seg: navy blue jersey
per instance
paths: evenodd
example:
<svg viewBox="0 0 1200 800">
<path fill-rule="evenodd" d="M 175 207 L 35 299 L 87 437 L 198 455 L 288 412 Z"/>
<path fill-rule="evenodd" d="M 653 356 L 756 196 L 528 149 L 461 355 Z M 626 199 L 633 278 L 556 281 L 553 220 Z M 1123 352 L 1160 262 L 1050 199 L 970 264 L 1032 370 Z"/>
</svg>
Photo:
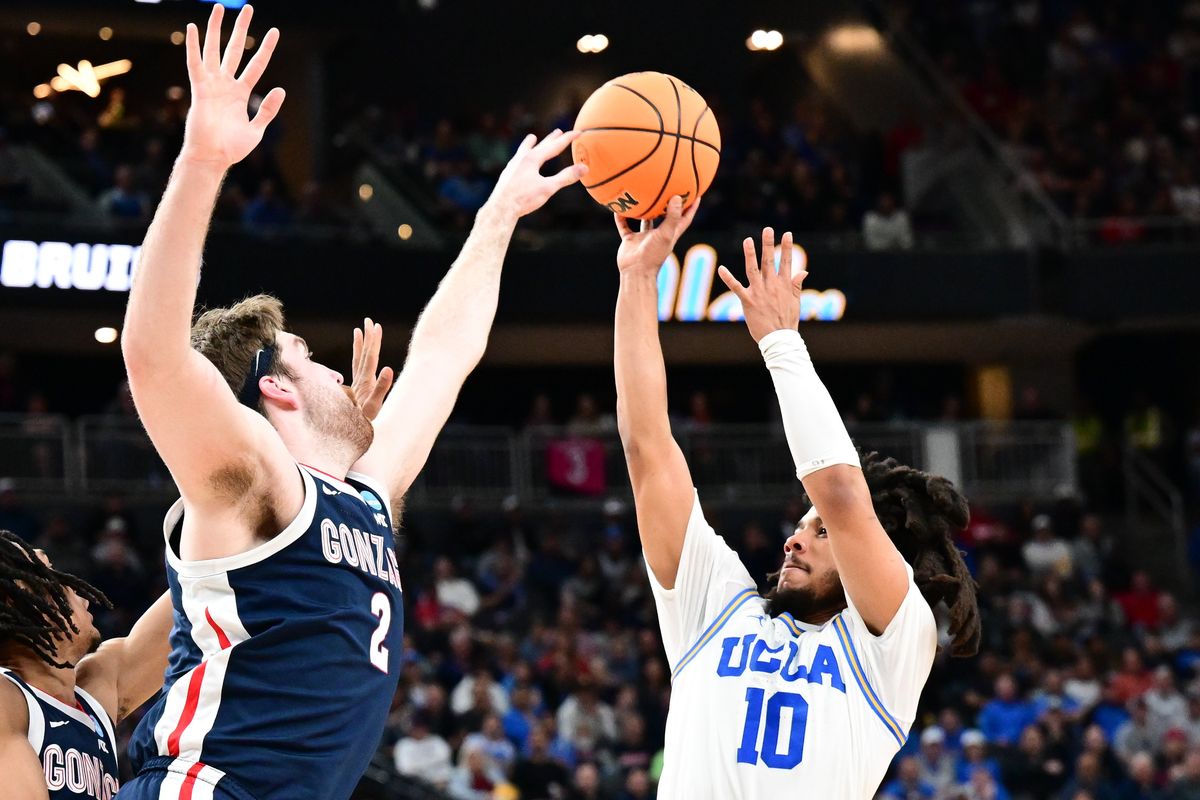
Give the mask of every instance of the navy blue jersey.
<svg viewBox="0 0 1200 800">
<path fill-rule="evenodd" d="M 183 507 L 178 501 L 165 518 L 168 581 L 174 606 L 172 649 L 162 691 L 134 733 L 128 754 L 136 772 L 153 760 L 174 759 L 169 772 L 179 777 L 178 795 L 165 790 L 163 797 L 196 797 L 197 781 L 217 787 L 225 775 L 257 800 L 342 800 L 348 798 L 378 747 L 400 672 L 403 625 L 402 596 L 386 489 L 368 477 L 351 473 L 345 482 L 303 466 L 305 501 L 297 517 L 276 537 L 244 553 L 220 559 L 184 562 L 176 554 Z"/>
<path fill-rule="evenodd" d="M 76 688 L 76 706 L 70 706 L 28 684 L 10 670 L 0 669 L 0 673 L 19 688 L 25 697 L 29 713 L 28 741 L 41 762 L 51 800 L 76 800 L 82 798 L 109 800 L 115 796 L 119 787 L 116 743 L 111 720 L 101 705 L 84 690 Z"/>
</svg>

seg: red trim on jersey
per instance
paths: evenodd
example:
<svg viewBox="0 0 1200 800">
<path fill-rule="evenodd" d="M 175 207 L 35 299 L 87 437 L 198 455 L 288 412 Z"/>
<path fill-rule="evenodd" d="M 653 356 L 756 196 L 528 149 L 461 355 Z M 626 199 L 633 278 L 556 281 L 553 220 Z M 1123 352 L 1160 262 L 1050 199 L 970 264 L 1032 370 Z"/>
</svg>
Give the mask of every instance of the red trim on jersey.
<svg viewBox="0 0 1200 800">
<path fill-rule="evenodd" d="M 346 478 L 338 478 L 335 476 L 322 470 L 300 462 L 302 466 L 319 473 L 327 477 L 340 483 L 347 483 Z"/>
<path fill-rule="evenodd" d="M 198 775 L 203 769 L 205 765 L 201 763 L 197 762 L 190 767 L 182 784 L 180 789 L 179 800 L 192 800 L 194 786 Z"/>
<path fill-rule="evenodd" d="M 183 732 L 194 718 L 198 705 L 200 691 L 207 662 L 203 662 L 194 670 L 190 678 L 186 698 L 185 706 L 175 730 L 169 735 L 167 743 L 168 754 L 173 757 L 179 757 L 179 742 Z"/>
<path fill-rule="evenodd" d="M 231 646 L 231 642 L 226 634 L 220 626 L 216 622 L 211 615 L 207 606 L 205 608 L 205 615 L 206 619 L 214 631 L 218 639 L 218 642 L 222 650 L 227 649 Z"/>
</svg>

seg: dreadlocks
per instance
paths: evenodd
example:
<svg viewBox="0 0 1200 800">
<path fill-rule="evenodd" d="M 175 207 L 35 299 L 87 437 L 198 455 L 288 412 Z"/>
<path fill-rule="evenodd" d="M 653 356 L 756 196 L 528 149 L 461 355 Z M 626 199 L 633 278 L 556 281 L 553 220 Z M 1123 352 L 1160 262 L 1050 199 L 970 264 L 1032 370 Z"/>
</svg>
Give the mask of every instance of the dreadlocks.
<svg viewBox="0 0 1200 800">
<path fill-rule="evenodd" d="M 966 500 L 947 479 L 929 474 L 873 452 L 860 453 L 860 460 L 876 516 L 904 559 L 912 566 L 915 584 L 931 607 L 943 601 L 950 613 L 951 653 L 956 656 L 970 656 L 978 653 L 981 637 L 981 630 L 975 582 L 953 540 L 954 533 L 965 528 L 969 520 L 969 510 Z M 779 593 L 776 587 L 779 572 L 768 577 L 772 586 L 766 597 L 770 599 Z"/>
<path fill-rule="evenodd" d="M 55 570 L 41 561 L 33 548 L 10 531 L 0 529 L 0 642 L 14 642 L 29 648 L 43 661 L 56 668 L 68 668 L 74 665 L 55 661 L 56 641 L 80 632 L 73 622 L 67 590 L 71 589 L 91 603 L 110 609 L 113 605 L 100 591 L 76 576 Z"/>
</svg>

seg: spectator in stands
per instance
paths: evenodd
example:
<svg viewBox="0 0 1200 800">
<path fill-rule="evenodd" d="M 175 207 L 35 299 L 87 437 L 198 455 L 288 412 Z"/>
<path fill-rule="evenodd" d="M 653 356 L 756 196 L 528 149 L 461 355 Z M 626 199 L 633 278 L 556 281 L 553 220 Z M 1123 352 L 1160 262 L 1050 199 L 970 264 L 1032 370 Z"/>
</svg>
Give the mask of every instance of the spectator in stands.
<svg viewBox="0 0 1200 800">
<path fill-rule="evenodd" d="M 1169 796 L 1169 800 L 1200 800 L 1200 749 L 1195 748 L 1189 751 L 1183 763 L 1176 773 Z"/>
<path fill-rule="evenodd" d="M 588 762 L 579 765 L 575 770 L 573 784 L 567 796 L 568 800 L 604 800 L 604 794 L 601 788 L 599 771 L 594 763 Z"/>
<path fill-rule="evenodd" d="M 1031 799 L 1052 797 L 1063 784 L 1066 777 L 1066 766 L 1058 755 L 1048 750 L 1042 730 L 1037 724 L 1029 724 L 1021 733 L 1017 748 L 1007 759 L 1003 767 L 1004 785 L 1010 788 L 1015 798 L 1027 798 Z"/>
<path fill-rule="evenodd" d="M 567 769 L 551 757 L 547 735 L 544 727 L 536 726 L 529 733 L 529 748 L 517 762 L 513 772 L 512 783 L 520 790 L 522 800 L 558 800 L 565 796 L 569 780 L 569 775 Z"/>
<path fill-rule="evenodd" d="M 997 679 L 995 685 L 995 698 L 983 706 L 979 718 L 979 728 L 986 737 L 988 742 L 1004 747 L 1015 746 L 1025 728 L 1036 720 L 1036 710 L 1033 704 L 1019 697 L 1015 678 L 1009 673 L 1003 673 Z"/>
<path fill-rule="evenodd" d="M 1153 729 L 1163 732 L 1177 728 L 1181 728 L 1186 724 L 1188 716 L 1188 702 L 1176 687 L 1174 674 L 1169 666 L 1162 664 L 1153 671 L 1153 686 L 1143 695 L 1148 713 L 1149 724 Z"/>
<path fill-rule="evenodd" d="M 510 774 L 516 760 L 517 750 L 505 735 L 500 718 L 493 714 L 485 717 L 479 730 L 468 734 L 463 741 L 460 750 L 460 764 L 464 760 L 463 756 L 475 750 L 480 750 L 486 754 L 490 763 L 506 775 Z"/>
<path fill-rule="evenodd" d="M 1140 751 L 1133 754 L 1128 761 L 1129 776 L 1121 792 L 1122 800 L 1164 800 L 1164 795 L 1158 788 L 1154 757 L 1150 751 Z"/>
<path fill-rule="evenodd" d="M 246 205 L 242 215 L 243 224 L 251 231 L 268 232 L 288 225 L 291 221 L 291 213 L 287 206 L 279 195 L 276 183 L 272 178 L 266 178 L 259 184 L 257 192 Z"/>
<path fill-rule="evenodd" d="M 617 726 L 612 708 L 601 700 L 593 678 L 589 674 L 579 675 L 577 688 L 561 704 L 557 713 L 557 726 L 562 735 L 582 754 L 594 753 L 599 747 L 615 741 L 617 737 Z"/>
<path fill-rule="evenodd" d="M 932 725 L 920 733 L 920 752 L 916 758 L 921 782 L 933 787 L 937 795 L 943 795 L 954 785 L 956 772 L 954 756 L 946 750 L 946 733 L 939 725 Z"/>
<path fill-rule="evenodd" d="M 434 568 L 436 596 L 438 605 L 451 614 L 451 619 L 469 619 L 476 614 L 480 606 L 480 599 L 477 591 L 470 581 L 457 575 L 455 565 L 449 558 L 440 557 L 436 560 Z"/>
<path fill-rule="evenodd" d="M 1160 623 L 1160 591 L 1154 587 L 1147 572 L 1143 570 L 1136 570 L 1131 577 L 1129 590 L 1117 594 L 1115 598 L 1121 607 L 1129 624 L 1139 626 L 1147 630 L 1156 630 Z"/>
<path fill-rule="evenodd" d="M 614 432 L 616 428 L 615 417 L 610 413 L 601 413 L 594 396 L 589 393 L 581 393 L 577 398 L 575 413 L 568 421 L 566 428 L 569 435 L 579 437 L 597 437 Z"/>
<path fill-rule="evenodd" d="M 506 783 L 503 773 L 489 760 L 485 752 L 478 748 L 468 749 L 463 747 L 463 764 L 453 769 L 447 788 L 447 794 L 454 800 L 493 800 L 495 791 Z"/>
<path fill-rule="evenodd" d="M 652 793 L 648 773 L 642 769 L 636 769 L 629 772 L 625 778 L 623 790 L 619 796 L 619 800 L 650 800 Z"/>
<path fill-rule="evenodd" d="M 1164 732 L 1157 729 L 1151 721 L 1145 699 L 1139 696 L 1129 701 L 1130 719 L 1118 729 L 1113 741 L 1113 750 L 1127 769 L 1132 769 L 1132 759 L 1140 752 L 1156 753 Z"/>
<path fill-rule="evenodd" d="M 985 734 L 977 729 L 969 729 L 964 731 L 960 739 L 962 750 L 956 769 L 956 777 L 960 784 L 969 783 L 973 774 L 980 770 L 985 771 L 999 782 L 1001 774 L 999 763 L 987 754 L 988 740 Z"/>
<path fill-rule="evenodd" d="M 1094 800 L 1118 800 L 1115 789 L 1105 780 L 1100 759 L 1094 753 L 1084 752 L 1078 756 L 1073 777 L 1066 783 L 1060 796 L 1068 799 L 1078 797 L 1081 792 Z"/>
<path fill-rule="evenodd" d="M 869 250 L 911 249 L 913 245 L 913 231 L 907 212 L 897 206 L 895 196 L 889 192 L 884 192 L 880 195 L 877 207 L 864 215 L 862 224 L 864 243 Z"/>
<path fill-rule="evenodd" d="M 445 790 L 452 774 L 451 748 L 444 738 L 431 731 L 429 716 L 421 711 L 411 716 L 408 727 L 408 734 L 398 741 L 394 748 L 393 755 L 396 770 L 400 775 L 414 777 L 427 782 L 441 790 Z"/>
<path fill-rule="evenodd" d="M 468 158 L 464 157 L 450 163 L 443 178 L 438 185 L 438 197 L 450 221 L 457 227 L 466 227 L 470 220 L 488 198 L 492 188 L 492 182 L 476 168 L 475 164 Z"/>
<path fill-rule="evenodd" d="M 1069 578 L 1073 571 L 1071 550 L 1065 541 L 1056 536 L 1050 516 L 1046 514 L 1038 514 L 1032 521 L 1033 538 L 1022 547 L 1022 555 L 1034 581 L 1044 576 L 1051 574 Z"/>
<path fill-rule="evenodd" d="M 937 796 L 938 787 L 922 779 L 919 761 L 916 756 L 905 756 L 899 762 L 896 778 L 883 788 L 882 795 L 890 800 L 934 800 Z"/>
<path fill-rule="evenodd" d="M 136 187 L 132 166 L 121 164 L 115 170 L 113 176 L 113 186 L 102 194 L 97 201 L 100 209 L 113 218 L 130 221 L 143 221 L 149 217 L 150 205 L 147 196 Z"/>
<path fill-rule="evenodd" d="M 147 141 L 142 159 L 134 169 L 134 185 L 137 191 L 149 198 L 156 198 L 161 197 L 170 174 L 171 165 L 169 158 L 166 154 L 164 142 L 161 137 L 153 137 Z"/>
<path fill-rule="evenodd" d="M 1071 557 L 1075 572 L 1082 580 L 1104 579 L 1106 573 L 1106 566 L 1112 557 L 1114 545 L 1113 538 L 1104 532 L 1102 522 L 1099 516 L 1093 513 L 1086 513 L 1081 517 L 1079 535 L 1073 543 Z"/>
</svg>

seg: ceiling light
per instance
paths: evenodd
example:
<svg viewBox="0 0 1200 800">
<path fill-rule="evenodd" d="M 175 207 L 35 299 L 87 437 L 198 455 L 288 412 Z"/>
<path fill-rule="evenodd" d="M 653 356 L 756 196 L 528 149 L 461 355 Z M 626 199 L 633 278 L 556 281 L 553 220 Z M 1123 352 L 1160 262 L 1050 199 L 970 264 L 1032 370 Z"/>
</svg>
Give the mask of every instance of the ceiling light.
<svg viewBox="0 0 1200 800">
<path fill-rule="evenodd" d="M 170 38 L 171 43 L 178 46 L 183 44 L 185 40 L 185 34 L 181 31 L 176 30 L 171 33 Z"/>
<path fill-rule="evenodd" d="M 174 101 L 181 100 L 184 96 L 184 91 L 183 87 L 176 85 L 172 85 L 166 91 L 166 95 L 169 100 Z"/>
<path fill-rule="evenodd" d="M 112 28 L 108 26 L 104 26 L 99 29 L 98 34 L 99 38 L 104 41 L 108 41 L 112 39 L 114 33 Z"/>
<path fill-rule="evenodd" d="M 603 34 L 587 34 L 578 38 L 576 46 L 579 52 L 592 54 L 601 52 L 607 48 L 609 44 L 609 40 L 607 36 Z"/>
<path fill-rule="evenodd" d="M 118 332 L 116 328 L 106 326 L 95 329 L 94 336 L 96 341 L 102 344 L 112 344 L 117 340 Z"/>
<path fill-rule="evenodd" d="M 404 223 L 399 226 L 397 232 L 400 239 L 407 241 L 413 234 L 413 229 L 411 225 Z"/>
<path fill-rule="evenodd" d="M 248 35 L 245 40 L 244 47 L 245 50 L 250 50 L 254 48 L 256 44 L 256 40 L 254 36 Z"/>
<path fill-rule="evenodd" d="M 51 85 L 43 83 L 35 87 L 33 91 L 35 98 L 40 99 L 45 99 L 51 94 L 52 90 Z"/>
<path fill-rule="evenodd" d="M 40 32 L 42 27 L 40 23 L 35 21 L 32 21 L 27 24 L 26 29 L 27 33 L 31 36 L 37 36 Z"/>
<path fill-rule="evenodd" d="M 882 37 L 876 28 L 865 25 L 844 25 L 833 29 L 827 35 L 828 43 L 833 49 L 844 52 L 864 53 L 882 51 L 884 44 Z"/>
<path fill-rule="evenodd" d="M 364 183 L 359 186 L 358 191 L 358 195 L 361 200 L 365 202 L 370 200 L 373 196 L 374 191 L 372 184 Z"/>
</svg>

